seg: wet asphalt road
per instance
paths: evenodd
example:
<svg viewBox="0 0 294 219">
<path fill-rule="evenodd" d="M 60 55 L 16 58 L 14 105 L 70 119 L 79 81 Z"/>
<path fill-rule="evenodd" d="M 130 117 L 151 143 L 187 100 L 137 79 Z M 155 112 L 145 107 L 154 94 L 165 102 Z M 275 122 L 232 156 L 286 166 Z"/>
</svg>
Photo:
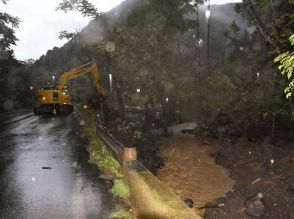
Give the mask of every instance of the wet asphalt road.
<svg viewBox="0 0 294 219">
<path fill-rule="evenodd" d="M 79 137 L 78 128 L 73 128 L 77 122 L 72 116 L 61 118 L 40 118 L 36 116 L 26 117 L 22 115 L 23 119 L 18 121 L 17 117 L 10 118 L 0 122 L 0 218 L 6 218 L 11 219 L 16 218 L 45 219 L 90 218 L 100 219 L 109 218 L 109 213 L 112 209 L 113 203 L 107 183 L 98 177 L 99 172 L 95 166 L 88 164 L 88 155 L 83 143 Z"/>
</svg>

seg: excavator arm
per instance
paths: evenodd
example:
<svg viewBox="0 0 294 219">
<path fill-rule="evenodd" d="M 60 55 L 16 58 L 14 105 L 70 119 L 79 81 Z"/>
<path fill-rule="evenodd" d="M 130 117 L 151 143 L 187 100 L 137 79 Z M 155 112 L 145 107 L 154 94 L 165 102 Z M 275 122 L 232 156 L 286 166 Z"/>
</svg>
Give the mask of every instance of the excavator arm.
<svg viewBox="0 0 294 219">
<path fill-rule="evenodd" d="M 68 82 L 69 81 L 75 78 L 88 73 L 92 73 L 95 83 L 97 90 L 103 97 L 104 95 L 105 97 L 106 93 L 102 84 L 98 68 L 96 62 L 97 61 L 93 61 L 77 68 L 76 68 L 64 73 L 60 76 L 59 83 L 57 89 L 62 91 Z"/>
</svg>

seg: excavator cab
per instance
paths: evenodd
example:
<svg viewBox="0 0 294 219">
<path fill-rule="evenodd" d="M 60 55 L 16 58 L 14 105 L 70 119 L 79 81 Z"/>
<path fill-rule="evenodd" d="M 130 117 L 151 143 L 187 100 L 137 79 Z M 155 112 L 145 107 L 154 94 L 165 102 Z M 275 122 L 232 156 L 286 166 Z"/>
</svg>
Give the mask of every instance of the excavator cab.
<svg viewBox="0 0 294 219">
<path fill-rule="evenodd" d="M 71 99 L 66 89 L 62 90 L 55 89 L 57 88 L 55 87 L 44 87 L 38 91 L 37 97 L 37 101 L 38 105 L 34 108 L 34 113 L 38 115 L 47 114 L 58 114 L 60 115 L 69 114 L 73 112 L 74 108 L 70 103 Z"/>
</svg>

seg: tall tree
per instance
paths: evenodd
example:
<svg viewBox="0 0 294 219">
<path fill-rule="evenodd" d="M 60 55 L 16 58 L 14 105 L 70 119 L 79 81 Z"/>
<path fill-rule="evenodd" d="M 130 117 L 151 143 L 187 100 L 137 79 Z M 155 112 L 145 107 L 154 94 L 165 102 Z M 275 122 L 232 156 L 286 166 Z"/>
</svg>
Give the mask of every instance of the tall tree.
<svg viewBox="0 0 294 219">
<path fill-rule="evenodd" d="M 2 12 L 0 12 L 0 49 L 5 50 L 9 49 L 11 45 L 15 45 L 17 40 L 18 40 L 15 35 L 15 28 L 18 28 L 20 21 L 18 17 L 10 16 L 12 15 Z M 6 4 L 8 0 L 1 0 L 2 2 L 2 3 Z"/>
<path fill-rule="evenodd" d="M 265 0 L 267 1 L 259 0 L 244 0 L 236 6 L 237 11 L 244 15 L 244 17 L 248 20 L 249 24 L 255 26 L 258 32 L 264 41 L 272 48 L 275 53 L 279 54 L 289 46 L 288 38 L 294 31 L 294 13 L 293 15 L 294 8 L 294 4 L 290 1 L 283 1 Z"/>
</svg>

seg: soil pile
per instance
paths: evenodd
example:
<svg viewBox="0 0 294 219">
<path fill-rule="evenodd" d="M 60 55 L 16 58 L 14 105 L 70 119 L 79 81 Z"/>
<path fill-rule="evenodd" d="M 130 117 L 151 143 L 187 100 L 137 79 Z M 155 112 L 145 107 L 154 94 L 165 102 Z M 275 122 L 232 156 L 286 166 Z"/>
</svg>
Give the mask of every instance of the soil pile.
<svg viewBox="0 0 294 219">
<path fill-rule="evenodd" d="M 251 143 L 241 138 L 235 145 L 225 141 L 219 151 L 215 154 L 217 163 L 229 169 L 232 178 L 236 180 L 234 191 L 229 193 L 225 198 L 221 198 L 215 201 L 226 204 L 221 208 L 217 208 L 207 209 L 205 214 L 206 218 L 228 219 L 245 218 L 253 218 L 244 214 L 246 202 L 249 198 L 261 193 L 263 197 L 264 209 L 264 214 L 262 218 L 271 219 L 294 219 L 294 213 L 294 144 L 290 144 L 283 147 L 274 145 L 267 143 Z"/>
</svg>

